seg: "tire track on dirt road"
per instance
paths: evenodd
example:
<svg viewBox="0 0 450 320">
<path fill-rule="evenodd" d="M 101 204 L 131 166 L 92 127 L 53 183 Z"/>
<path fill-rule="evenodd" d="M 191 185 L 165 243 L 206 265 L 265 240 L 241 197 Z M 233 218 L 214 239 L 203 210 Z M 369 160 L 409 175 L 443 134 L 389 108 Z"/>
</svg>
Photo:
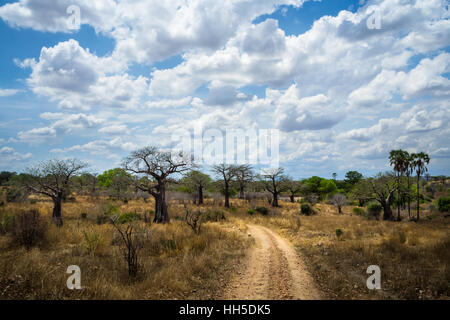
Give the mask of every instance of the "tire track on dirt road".
<svg viewBox="0 0 450 320">
<path fill-rule="evenodd" d="M 315 285 L 313 280 L 301 259 L 290 244 L 275 232 L 265 227 L 258 225 L 248 225 L 249 234 L 255 239 L 256 244 L 250 250 L 247 260 L 238 271 L 225 289 L 223 299 L 252 299 L 256 300 L 265 299 L 273 300 L 292 299 L 310 300 L 315 299 L 321 299 L 321 294 Z"/>
</svg>

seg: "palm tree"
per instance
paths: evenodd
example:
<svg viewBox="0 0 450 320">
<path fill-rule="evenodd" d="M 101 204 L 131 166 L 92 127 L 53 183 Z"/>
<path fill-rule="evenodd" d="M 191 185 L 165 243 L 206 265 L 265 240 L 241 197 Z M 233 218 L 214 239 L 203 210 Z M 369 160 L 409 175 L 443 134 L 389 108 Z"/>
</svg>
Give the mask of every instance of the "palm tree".
<svg viewBox="0 0 450 320">
<path fill-rule="evenodd" d="M 415 153 L 410 156 L 414 159 L 413 162 L 413 167 L 415 168 L 417 176 L 417 214 L 416 221 L 419 221 L 420 201 L 419 196 L 420 198 L 420 175 L 423 173 L 428 171 L 426 164 L 429 164 L 430 160 L 430 159 L 429 155 L 423 152 L 419 152 L 421 153 Z"/>
<path fill-rule="evenodd" d="M 406 171 L 405 171 L 407 178 L 407 191 L 408 209 L 408 216 L 411 221 L 411 186 L 410 177 L 411 175 L 414 171 L 414 159 L 412 154 L 410 155 L 408 155 L 405 165 L 406 165 Z"/>
<path fill-rule="evenodd" d="M 389 157 L 390 161 L 390 165 L 394 167 L 394 171 L 396 172 L 397 184 L 397 209 L 398 213 L 397 216 L 397 220 L 400 221 L 401 219 L 400 210 L 401 188 L 401 184 L 400 182 L 403 175 L 407 170 L 408 164 L 409 153 L 406 151 L 400 149 L 398 150 L 391 150 Z"/>
</svg>

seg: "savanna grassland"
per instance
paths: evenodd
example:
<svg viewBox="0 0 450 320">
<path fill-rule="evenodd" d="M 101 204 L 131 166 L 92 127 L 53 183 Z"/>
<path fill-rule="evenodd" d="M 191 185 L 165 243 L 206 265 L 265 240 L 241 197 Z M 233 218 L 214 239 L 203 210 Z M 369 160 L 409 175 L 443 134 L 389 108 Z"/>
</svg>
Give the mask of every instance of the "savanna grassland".
<svg viewBox="0 0 450 320">
<path fill-rule="evenodd" d="M 0 298 L 5 299 L 216 299 L 222 297 L 222 292 L 234 274 L 239 271 L 249 249 L 254 246 L 253 238 L 247 229 L 247 225 L 263 225 L 278 233 L 292 244 L 302 258 L 325 299 L 448 299 L 450 295 L 450 236 L 449 219 L 423 206 L 423 218 L 418 222 L 403 221 L 399 222 L 369 220 L 353 212 L 354 206 L 344 206 L 341 215 L 333 205 L 319 203 L 313 206 L 315 214 L 307 216 L 300 214 L 301 204 L 280 201 L 281 208 L 272 208 L 264 201 L 255 204 L 243 200 L 231 199 L 231 209 L 225 209 L 208 199 L 200 207 L 205 217 L 200 233 L 196 234 L 184 221 L 184 206 L 175 201 L 169 202 L 170 224 L 152 224 L 149 211 L 154 207 L 153 201 L 131 200 L 126 202 L 99 197 L 76 196 L 63 204 L 64 226 L 58 227 L 51 223 L 52 203 L 44 198 L 32 197 L 25 203 L 6 203 L 0 208 L 2 222 L 6 215 L 16 215 L 25 210 L 36 209 L 41 215 L 46 228 L 40 240 L 28 250 L 18 242 L 11 227 L 5 227 L 0 237 Z M 136 277 L 129 277 L 121 251 L 121 239 L 113 225 L 100 217 L 107 215 L 128 214 L 139 218 L 119 224 L 121 228 L 133 224 L 142 244 L 139 254 L 139 271 Z M 382 290 L 368 290 L 366 286 L 366 270 L 369 265 L 379 265 L 382 273 Z M 68 265 L 78 265 L 82 272 L 82 290 L 69 290 L 66 286 Z M 267 212 L 254 211 L 258 207 L 267 207 Z"/>
</svg>

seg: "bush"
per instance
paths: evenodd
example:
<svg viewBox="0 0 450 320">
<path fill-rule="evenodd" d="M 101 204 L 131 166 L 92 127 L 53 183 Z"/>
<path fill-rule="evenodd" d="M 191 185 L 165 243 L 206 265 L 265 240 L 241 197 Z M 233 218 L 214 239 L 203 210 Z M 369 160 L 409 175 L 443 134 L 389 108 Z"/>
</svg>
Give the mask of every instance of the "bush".
<svg viewBox="0 0 450 320">
<path fill-rule="evenodd" d="M 238 211 L 237 210 L 236 207 L 230 207 L 229 210 L 234 213 Z"/>
<path fill-rule="evenodd" d="M 437 200 L 437 206 L 439 211 L 442 212 L 449 212 L 450 210 L 450 197 L 442 197 Z"/>
<path fill-rule="evenodd" d="M 359 207 L 355 207 L 354 209 L 353 207 L 353 213 L 360 216 L 364 216 L 365 214 L 365 213 L 364 209 Z"/>
<path fill-rule="evenodd" d="M 44 239 L 47 228 L 47 225 L 43 221 L 38 211 L 36 210 L 31 210 L 22 212 L 15 217 L 14 222 L 13 235 L 13 239 L 18 243 L 24 246 L 28 250 L 33 246 L 39 241 Z"/>
<path fill-rule="evenodd" d="M 255 211 L 263 215 L 268 215 L 269 211 L 266 207 L 258 207 L 254 210 L 257 210 Z"/>
<path fill-rule="evenodd" d="M 121 213 L 120 209 L 115 205 L 110 203 L 106 203 L 108 204 L 104 204 L 101 208 L 101 213 L 103 213 L 105 215 L 120 215 Z"/>
<path fill-rule="evenodd" d="M 340 239 L 343 234 L 343 231 L 340 229 L 336 229 L 336 232 L 335 230 L 337 238 Z"/>
<path fill-rule="evenodd" d="M 110 216 L 102 214 L 98 214 L 100 215 L 97 215 L 96 219 L 96 223 L 99 225 L 105 224 L 105 223 L 109 222 L 111 218 L 110 217 Z"/>
<path fill-rule="evenodd" d="M 81 213 L 80 217 L 81 215 L 81 219 L 87 219 L 87 213 Z"/>
<path fill-rule="evenodd" d="M 209 222 L 207 221 L 213 222 L 217 222 L 221 220 L 225 220 L 226 219 L 225 215 L 223 211 L 218 209 L 213 209 L 205 212 L 202 216 L 202 222 Z"/>
<path fill-rule="evenodd" d="M 124 223 L 131 222 L 137 220 L 141 220 L 141 215 L 137 213 L 125 213 L 123 214 L 122 214 L 118 217 L 117 222 L 122 224 Z"/>
<path fill-rule="evenodd" d="M 84 241 L 83 245 L 85 248 L 88 254 L 93 255 L 97 255 L 99 254 L 104 243 L 104 240 L 102 236 L 98 233 L 94 231 L 86 232 L 88 231 L 83 231 Z"/>
<path fill-rule="evenodd" d="M 12 225 L 14 220 L 14 217 L 5 213 L 3 213 L 0 217 L 0 234 L 5 234 L 10 231 Z"/>
<path fill-rule="evenodd" d="M 382 204 L 380 204 L 376 202 L 370 202 L 367 207 L 367 211 L 366 218 L 369 219 L 376 219 L 378 220 L 383 209 L 381 205 Z"/>
<path fill-rule="evenodd" d="M 256 210 L 252 209 L 248 209 L 250 210 L 247 210 L 247 212 L 249 215 L 253 215 L 256 214 Z"/>
<path fill-rule="evenodd" d="M 12 188 L 8 188 L 6 194 L 6 201 L 9 202 L 21 202 L 25 200 L 27 196 L 27 195 L 22 189 L 13 187 Z"/>
<path fill-rule="evenodd" d="M 301 207 L 301 213 L 308 216 L 313 214 L 313 211 L 310 205 L 308 204 L 302 204 Z"/>
</svg>

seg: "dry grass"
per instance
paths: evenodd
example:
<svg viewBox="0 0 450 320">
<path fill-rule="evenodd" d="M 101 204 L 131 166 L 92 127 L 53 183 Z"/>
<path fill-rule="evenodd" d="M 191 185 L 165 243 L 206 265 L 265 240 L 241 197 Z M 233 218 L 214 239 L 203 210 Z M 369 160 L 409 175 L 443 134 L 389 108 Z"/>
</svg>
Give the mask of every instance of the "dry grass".
<svg viewBox="0 0 450 320">
<path fill-rule="evenodd" d="M 359 216 L 351 215 L 352 207 L 348 206 L 344 208 L 344 214 L 339 215 L 334 207 L 324 204 L 318 204 L 315 208 L 320 208 L 315 216 L 300 216 L 300 228 L 298 221 L 300 208 L 300 204 L 283 203 L 283 214 L 266 218 L 261 216 L 247 217 L 254 222 L 267 225 L 275 229 L 293 242 L 306 258 L 306 262 L 317 281 L 329 298 L 338 299 L 450 299 L 450 234 L 449 221 L 441 216 L 431 220 L 423 219 L 419 223 L 409 222 L 393 222 L 366 220 Z M 366 286 L 366 270 L 369 265 L 380 265 L 382 276 L 382 290 L 377 291 L 368 290 Z M 336 234 L 336 229 L 341 229 L 343 233 L 339 240 Z"/>
<path fill-rule="evenodd" d="M 140 262 L 141 272 L 136 279 L 130 279 L 119 249 L 120 240 L 111 224 L 96 225 L 95 216 L 101 211 L 106 199 L 95 200 L 80 196 L 76 201 L 63 204 L 64 227 L 60 228 L 50 224 L 45 240 L 29 251 L 12 242 L 9 235 L 0 236 L 0 298 L 5 299 L 203 299 L 214 298 L 221 293 L 222 288 L 226 283 L 233 267 L 245 253 L 246 248 L 250 242 L 238 228 L 232 229 L 225 223 L 206 223 L 203 227 L 200 235 L 195 235 L 184 222 L 175 219 L 168 225 L 152 225 L 138 221 L 137 226 L 142 233 L 143 245 Z M 35 208 L 50 222 L 51 202 L 39 201 L 34 204 L 9 204 L 1 210 L 13 214 L 21 210 Z M 69 290 L 66 286 L 67 277 L 66 270 L 69 265 L 77 265 L 82 269 L 81 282 L 84 290 Z M 141 213 L 152 208 L 153 204 L 140 201 L 131 201 L 127 204 L 117 203 L 122 212 L 134 212 Z M 177 207 L 171 208 L 173 216 L 182 216 Z M 87 219 L 81 219 L 81 213 L 87 213 Z"/>
</svg>

